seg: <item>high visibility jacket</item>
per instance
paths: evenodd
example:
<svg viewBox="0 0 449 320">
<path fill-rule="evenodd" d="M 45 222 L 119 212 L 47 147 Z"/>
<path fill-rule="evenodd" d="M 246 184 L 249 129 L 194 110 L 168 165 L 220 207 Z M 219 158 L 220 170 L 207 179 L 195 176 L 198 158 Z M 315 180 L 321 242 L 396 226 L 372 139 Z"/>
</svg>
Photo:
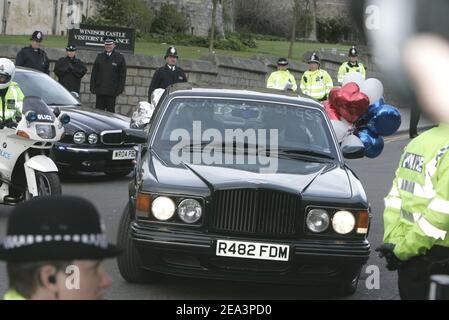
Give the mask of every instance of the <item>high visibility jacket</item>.
<svg viewBox="0 0 449 320">
<path fill-rule="evenodd" d="M 385 199 L 384 224 L 384 242 L 395 244 L 394 254 L 400 259 L 404 261 L 416 256 L 423 255 L 435 245 L 449 247 L 449 238 L 447 234 L 449 229 L 449 125 L 441 125 L 422 134 L 407 145 L 401 158 L 391 190 Z"/>
<path fill-rule="evenodd" d="M 26 300 L 25 298 L 14 290 L 12 289 L 11 289 L 7 291 L 4 296 L 4 300 Z"/>
<path fill-rule="evenodd" d="M 280 90 L 282 90 L 286 89 L 287 83 L 291 85 L 290 89 L 294 91 L 297 91 L 297 86 L 296 81 L 293 75 L 287 70 L 277 70 L 279 71 L 272 72 L 267 81 L 267 88 L 272 88 Z"/>
<path fill-rule="evenodd" d="M 318 69 L 314 71 L 306 71 L 301 78 L 301 82 L 300 87 L 303 93 L 317 100 L 325 100 L 327 97 L 330 91 L 333 87 L 333 82 L 331 77 L 326 71 L 321 69 Z"/>
<path fill-rule="evenodd" d="M 365 68 L 362 63 L 357 63 L 353 66 L 348 62 L 344 62 L 340 67 L 338 73 L 338 81 L 341 85 L 343 83 L 344 77 L 346 74 L 356 72 L 362 74 L 364 80 L 366 77 L 366 72 Z"/>
<path fill-rule="evenodd" d="M 19 86 L 16 82 L 12 82 L 8 88 L 5 97 L 5 102 L 7 105 L 5 109 L 5 119 L 13 119 L 17 113 L 21 113 L 24 99 L 24 95 Z M 0 96 L 0 121 L 3 114 L 3 108 L 4 108 L 2 99 Z"/>
</svg>

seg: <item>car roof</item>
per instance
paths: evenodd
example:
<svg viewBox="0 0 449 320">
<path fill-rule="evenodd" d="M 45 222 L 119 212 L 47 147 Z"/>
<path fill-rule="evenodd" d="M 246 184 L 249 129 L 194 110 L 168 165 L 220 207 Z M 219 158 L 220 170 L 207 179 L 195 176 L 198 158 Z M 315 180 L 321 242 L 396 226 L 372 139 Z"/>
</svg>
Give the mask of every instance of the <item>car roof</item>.
<svg viewBox="0 0 449 320">
<path fill-rule="evenodd" d="M 196 86 L 196 85 L 188 83 L 178 83 L 167 88 L 167 94 L 173 97 L 191 96 L 196 97 L 196 96 L 201 97 L 228 98 L 245 99 L 253 100 L 254 99 L 272 102 L 302 105 L 323 109 L 324 107 L 317 101 L 309 97 L 300 95 L 296 93 L 264 88 L 255 88 L 250 90 L 246 90 L 231 88 L 220 88 Z"/>
</svg>

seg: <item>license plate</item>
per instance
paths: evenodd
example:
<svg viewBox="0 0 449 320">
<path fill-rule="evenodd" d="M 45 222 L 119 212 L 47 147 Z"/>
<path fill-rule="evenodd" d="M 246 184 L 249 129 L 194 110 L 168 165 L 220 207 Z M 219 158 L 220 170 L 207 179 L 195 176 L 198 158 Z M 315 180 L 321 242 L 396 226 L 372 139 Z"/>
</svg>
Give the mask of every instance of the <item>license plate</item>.
<svg viewBox="0 0 449 320">
<path fill-rule="evenodd" d="M 289 257 L 289 252 L 290 246 L 286 245 L 271 244 L 265 243 L 247 242 L 235 241 L 221 240 L 217 240 L 216 251 L 216 255 L 219 256 L 254 259 L 267 260 L 284 261 L 288 261 Z"/>
<path fill-rule="evenodd" d="M 112 160 L 130 160 L 135 159 L 136 155 L 136 151 L 134 150 L 115 150 L 113 151 Z"/>
</svg>

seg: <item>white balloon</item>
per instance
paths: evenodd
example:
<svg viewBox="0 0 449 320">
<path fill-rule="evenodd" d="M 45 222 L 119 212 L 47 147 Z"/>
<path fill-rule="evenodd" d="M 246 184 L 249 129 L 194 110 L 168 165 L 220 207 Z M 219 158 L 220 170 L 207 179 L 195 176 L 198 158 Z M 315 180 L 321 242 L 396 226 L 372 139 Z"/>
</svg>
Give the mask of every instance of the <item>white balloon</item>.
<svg viewBox="0 0 449 320">
<path fill-rule="evenodd" d="M 341 142 L 346 135 L 348 134 L 348 129 L 349 131 L 350 124 L 345 121 L 333 120 L 331 120 L 332 125 L 336 134 L 338 142 Z"/>
<path fill-rule="evenodd" d="M 353 82 L 360 86 L 364 82 L 364 78 L 362 74 L 358 72 L 350 72 L 352 73 L 348 73 L 344 76 L 342 84 L 343 86 L 349 83 Z"/>
<path fill-rule="evenodd" d="M 356 136 L 353 134 L 346 136 L 343 140 L 341 144 L 341 148 L 346 147 L 344 146 L 359 147 L 364 147 L 364 145 L 362 141 Z"/>
<path fill-rule="evenodd" d="M 372 78 L 365 80 L 360 86 L 360 91 L 368 96 L 370 105 L 371 105 L 376 102 L 382 97 L 384 93 L 384 89 L 383 85 L 380 80 L 373 78 Z"/>
</svg>

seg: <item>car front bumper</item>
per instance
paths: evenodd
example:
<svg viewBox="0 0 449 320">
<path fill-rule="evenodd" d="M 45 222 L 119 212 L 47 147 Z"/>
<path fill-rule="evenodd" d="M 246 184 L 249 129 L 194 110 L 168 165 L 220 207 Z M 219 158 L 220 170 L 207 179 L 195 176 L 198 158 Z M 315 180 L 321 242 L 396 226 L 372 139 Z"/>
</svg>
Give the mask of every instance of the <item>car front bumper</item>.
<svg viewBox="0 0 449 320">
<path fill-rule="evenodd" d="M 370 243 L 365 239 L 340 241 L 320 240 L 272 240 L 205 233 L 198 230 L 191 230 L 143 225 L 138 223 L 131 223 L 131 235 L 142 260 L 145 269 L 161 273 L 182 276 L 228 280 L 264 282 L 307 285 L 326 285 L 333 284 L 338 285 L 349 282 L 359 275 L 361 269 L 368 259 L 370 252 Z M 290 254 L 288 262 L 216 256 L 216 240 L 250 241 L 277 244 L 290 245 Z"/>
<path fill-rule="evenodd" d="M 135 164 L 133 159 L 121 160 L 112 160 L 113 150 L 133 150 L 133 147 L 125 146 L 127 147 L 121 146 L 112 147 L 106 146 L 91 146 L 81 145 L 65 144 L 57 143 L 52 150 L 52 157 L 60 170 L 91 172 L 121 172 L 132 171 Z"/>
</svg>

